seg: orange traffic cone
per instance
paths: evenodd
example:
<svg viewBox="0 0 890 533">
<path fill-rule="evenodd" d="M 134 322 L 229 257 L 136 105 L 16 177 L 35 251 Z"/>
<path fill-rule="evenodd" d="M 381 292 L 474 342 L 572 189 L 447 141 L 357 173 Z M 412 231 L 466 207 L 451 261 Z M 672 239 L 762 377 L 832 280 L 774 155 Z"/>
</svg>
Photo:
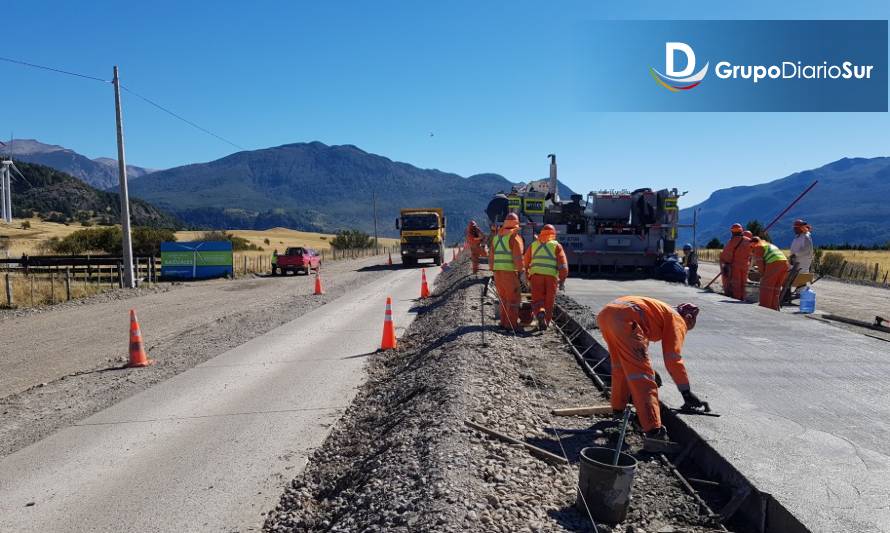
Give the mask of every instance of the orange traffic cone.
<svg viewBox="0 0 890 533">
<path fill-rule="evenodd" d="M 316 273 L 315 280 L 314 295 L 322 295 L 324 294 L 324 290 L 322 284 L 319 273 L 319 271 L 317 268 Z"/>
<path fill-rule="evenodd" d="M 387 261 L 388 266 L 392 266 L 393 264 L 391 252 L 390 251 L 388 258 L 388 263 Z"/>
<path fill-rule="evenodd" d="M 397 348 L 397 343 L 394 326 L 392 315 L 392 298 L 387 296 L 383 332 L 380 350 L 383 351 Z"/>
<path fill-rule="evenodd" d="M 430 298 L 430 292 L 425 272 L 425 269 L 422 269 L 422 279 L 420 299 Z"/>
<path fill-rule="evenodd" d="M 135 310 L 130 309 L 130 330 L 129 353 L 129 360 L 128 367 L 146 367 L 154 362 L 149 360 L 145 350 L 140 327 L 137 320 Z"/>
</svg>

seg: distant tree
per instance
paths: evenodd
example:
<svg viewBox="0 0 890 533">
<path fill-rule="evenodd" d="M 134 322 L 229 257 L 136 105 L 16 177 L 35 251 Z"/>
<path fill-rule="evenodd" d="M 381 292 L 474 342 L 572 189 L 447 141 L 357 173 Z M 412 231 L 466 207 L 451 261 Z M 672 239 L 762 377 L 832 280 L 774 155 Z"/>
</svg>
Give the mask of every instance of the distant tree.
<svg viewBox="0 0 890 533">
<path fill-rule="evenodd" d="M 768 232 L 765 231 L 764 227 L 761 222 L 756 219 L 749 221 L 746 225 L 746 229 L 756 236 L 769 242 L 773 242 Z"/>
<path fill-rule="evenodd" d="M 200 236 L 199 240 L 208 241 L 224 241 L 228 240 L 232 243 L 233 251 L 262 251 L 263 249 L 245 239 L 245 238 L 236 236 L 225 231 L 218 230 L 206 231 Z"/>
<path fill-rule="evenodd" d="M 349 230 L 340 230 L 331 241 L 331 246 L 340 249 L 358 249 L 369 248 L 373 246 L 373 238 L 366 233 L 356 229 Z"/>
<path fill-rule="evenodd" d="M 706 245 L 705 247 L 708 249 L 722 249 L 724 245 L 717 237 L 713 237 Z"/>
</svg>

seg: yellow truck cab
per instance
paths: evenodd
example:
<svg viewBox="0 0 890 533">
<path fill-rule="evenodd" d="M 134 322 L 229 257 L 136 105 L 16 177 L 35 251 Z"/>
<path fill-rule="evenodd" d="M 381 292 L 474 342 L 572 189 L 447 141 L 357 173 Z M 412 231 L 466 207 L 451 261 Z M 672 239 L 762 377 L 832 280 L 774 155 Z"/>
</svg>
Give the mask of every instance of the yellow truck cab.
<svg viewBox="0 0 890 533">
<path fill-rule="evenodd" d="M 419 259 L 432 258 L 436 265 L 441 265 L 445 256 L 446 220 L 442 208 L 414 208 L 400 210 L 400 217 L 396 221 L 396 228 L 400 230 L 401 254 L 403 265 L 410 266 L 416 265 Z"/>
</svg>

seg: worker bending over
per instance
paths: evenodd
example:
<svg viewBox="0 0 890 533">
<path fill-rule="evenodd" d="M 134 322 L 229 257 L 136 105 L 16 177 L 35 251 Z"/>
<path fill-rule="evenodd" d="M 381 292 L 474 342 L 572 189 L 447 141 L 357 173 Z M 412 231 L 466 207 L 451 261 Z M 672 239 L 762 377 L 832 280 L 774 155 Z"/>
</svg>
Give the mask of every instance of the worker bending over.
<svg viewBox="0 0 890 533">
<path fill-rule="evenodd" d="M 472 267 L 474 275 L 479 269 L 479 258 L 484 252 L 484 248 L 483 244 L 484 240 L 484 236 L 482 232 L 475 221 L 476 220 L 471 220 L 466 231 L 466 241 L 467 245 L 470 249 L 472 261 Z"/>
<path fill-rule="evenodd" d="M 568 263 L 563 247 L 556 241 L 556 228 L 552 225 L 546 224 L 537 238 L 526 250 L 524 256 L 524 265 L 531 288 L 531 302 L 540 330 L 546 330 L 552 319 L 557 287 L 563 290 L 565 280 L 568 274 Z"/>
<path fill-rule="evenodd" d="M 744 302 L 750 258 L 750 239 L 744 236 L 742 226 L 736 222 L 730 229 L 732 236 L 725 246 L 720 255 L 721 275 L 721 281 L 725 295 L 740 300 Z"/>
<path fill-rule="evenodd" d="M 695 326 L 699 308 L 691 303 L 680 304 L 676 309 L 657 299 L 637 296 L 625 296 L 617 299 L 605 306 L 596 317 L 597 324 L 607 344 L 611 362 L 611 407 L 616 413 L 625 410 L 629 394 L 637 412 L 637 416 L 647 438 L 662 441 L 668 441 L 666 430 L 661 424 L 658 387 L 648 352 L 649 343 L 661 341 L 664 363 L 684 399 L 683 409 L 698 409 L 705 405 L 691 391 L 687 372 L 681 354 L 686 333 Z"/>
<path fill-rule="evenodd" d="M 491 248 L 489 254 L 489 263 L 493 273 L 496 288 L 500 302 L 500 326 L 515 331 L 519 325 L 519 309 L 521 300 L 520 283 L 520 274 L 523 270 L 523 242 L 519 232 L 519 220 L 517 214 L 511 213 L 506 216 L 502 226 L 492 238 Z"/>
<path fill-rule="evenodd" d="M 752 240 L 751 251 L 754 265 L 761 274 L 760 284 L 759 305 L 774 310 L 779 310 L 781 292 L 789 270 L 789 264 L 785 255 L 777 246 L 755 236 Z"/>
</svg>

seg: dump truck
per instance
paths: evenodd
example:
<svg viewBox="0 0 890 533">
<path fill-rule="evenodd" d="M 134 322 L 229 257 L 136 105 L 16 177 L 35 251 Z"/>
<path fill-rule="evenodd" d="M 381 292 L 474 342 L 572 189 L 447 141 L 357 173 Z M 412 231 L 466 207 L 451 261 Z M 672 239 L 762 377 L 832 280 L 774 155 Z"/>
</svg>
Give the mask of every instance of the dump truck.
<svg viewBox="0 0 890 533">
<path fill-rule="evenodd" d="M 521 222 L 521 233 L 526 244 L 530 244 L 544 224 L 554 224 L 567 256 L 570 272 L 592 275 L 598 274 L 631 273 L 654 276 L 658 265 L 675 253 L 677 233 L 680 226 L 678 200 L 680 195 L 676 189 L 654 190 L 647 188 L 590 191 L 586 197 L 576 193 L 567 201 L 562 201 L 559 196 L 555 153 L 550 155 L 550 178 L 515 187 L 508 193 L 498 193 L 485 210 L 492 225 L 499 225 L 509 212 L 517 213 Z"/>
<path fill-rule="evenodd" d="M 442 265 L 445 255 L 446 221 L 442 208 L 408 208 L 400 210 L 400 216 L 396 221 L 396 227 L 400 232 L 400 245 L 402 264 L 406 266 L 413 266 L 417 264 L 419 259 L 430 258 L 434 260 L 435 265 Z"/>
</svg>

